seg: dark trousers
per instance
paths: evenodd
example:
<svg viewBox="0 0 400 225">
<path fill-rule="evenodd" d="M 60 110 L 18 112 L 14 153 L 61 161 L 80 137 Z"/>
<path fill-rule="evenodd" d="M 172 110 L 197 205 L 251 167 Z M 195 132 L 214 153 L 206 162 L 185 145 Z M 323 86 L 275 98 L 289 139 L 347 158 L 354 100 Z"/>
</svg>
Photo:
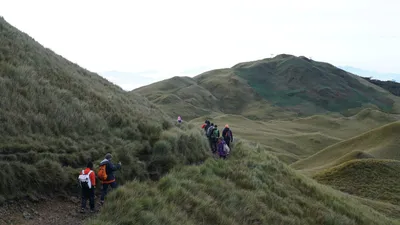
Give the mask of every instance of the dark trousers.
<svg viewBox="0 0 400 225">
<path fill-rule="evenodd" d="M 217 152 L 217 144 L 218 140 L 211 139 L 212 152 L 215 153 Z"/>
<path fill-rule="evenodd" d="M 230 149 L 230 138 L 224 138 L 225 143 L 227 144 Z"/>
<path fill-rule="evenodd" d="M 111 188 L 115 189 L 116 187 L 117 189 L 117 184 L 115 180 L 114 182 L 107 184 L 103 184 L 102 187 L 101 201 L 104 201 L 104 199 L 107 194 L 108 187 L 111 186 Z"/>
<path fill-rule="evenodd" d="M 210 147 L 212 152 L 216 151 L 214 149 L 214 143 L 212 139 L 211 138 L 207 139 L 209 140 Z"/>
<path fill-rule="evenodd" d="M 89 189 L 88 187 L 83 187 L 82 190 L 82 201 L 81 206 L 82 208 L 86 208 L 86 203 L 89 198 L 90 208 L 92 210 L 94 210 L 94 191 L 95 189 L 93 187 Z"/>
</svg>

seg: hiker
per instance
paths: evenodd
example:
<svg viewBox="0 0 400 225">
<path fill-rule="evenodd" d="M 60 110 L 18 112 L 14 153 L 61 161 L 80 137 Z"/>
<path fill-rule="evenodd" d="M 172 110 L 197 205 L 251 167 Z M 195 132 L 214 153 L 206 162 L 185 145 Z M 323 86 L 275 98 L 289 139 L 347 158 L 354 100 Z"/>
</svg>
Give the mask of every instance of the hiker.
<svg viewBox="0 0 400 225">
<path fill-rule="evenodd" d="M 178 120 L 177 118 L 178 123 L 181 123 L 182 121 L 181 116 L 178 116 Z"/>
<path fill-rule="evenodd" d="M 226 124 L 224 129 L 222 133 L 222 137 L 223 137 L 225 142 L 228 146 L 230 149 L 230 146 L 231 148 L 230 143 L 233 142 L 233 135 L 231 130 L 230 129 L 228 124 Z"/>
<path fill-rule="evenodd" d="M 117 184 L 115 179 L 114 172 L 115 171 L 121 168 L 121 162 L 120 162 L 116 165 L 115 165 L 111 162 L 112 156 L 110 153 L 107 153 L 104 160 L 100 162 L 100 168 L 98 172 L 98 176 L 101 181 L 102 185 L 102 189 L 101 200 L 100 202 L 103 206 L 104 202 L 104 199 L 107 194 L 107 190 L 110 185 L 113 189 L 117 188 Z"/>
<path fill-rule="evenodd" d="M 215 124 L 211 134 L 212 148 L 212 152 L 215 153 L 216 153 L 217 149 L 217 144 L 219 136 L 220 138 L 220 133 L 218 129 L 218 126 Z"/>
<path fill-rule="evenodd" d="M 207 130 L 206 135 L 209 141 L 210 147 L 213 152 L 213 142 L 211 138 L 211 135 L 214 128 L 214 124 L 212 122 Z"/>
<path fill-rule="evenodd" d="M 81 171 L 79 177 L 78 177 L 82 190 L 81 213 L 84 213 L 86 209 L 86 203 L 89 198 L 90 210 L 91 213 L 95 212 L 94 209 L 95 211 L 94 205 L 95 207 L 94 198 L 95 188 L 96 184 L 95 173 L 93 170 L 93 164 L 92 162 L 88 162 L 86 169 Z"/>
<path fill-rule="evenodd" d="M 207 131 L 208 129 L 211 125 L 209 120 L 206 120 L 205 123 L 204 123 L 202 128 L 204 129 L 206 135 L 207 135 Z"/>
<path fill-rule="evenodd" d="M 226 159 L 226 158 L 229 153 L 229 148 L 225 142 L 223 137 L 219 137 L 218 140 L 217 146 L 218 152 L 219 157 L 221 158 Z"/>
</svg>

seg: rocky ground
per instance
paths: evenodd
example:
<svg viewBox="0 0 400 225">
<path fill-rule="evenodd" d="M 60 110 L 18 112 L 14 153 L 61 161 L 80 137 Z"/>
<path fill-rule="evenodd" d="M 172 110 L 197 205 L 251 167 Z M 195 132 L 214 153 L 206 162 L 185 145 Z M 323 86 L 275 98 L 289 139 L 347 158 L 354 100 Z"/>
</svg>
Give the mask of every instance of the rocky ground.
<svg viewBox="0 0 400 225">
<path fill-rule="evenodd" d="M 6 203 L 0 207 L 0 224 L 3 225 L 51 225 L 83 225 L 84 220 L 94 215 L 95 213 L 86 212 L 85 214 L 80 213 L 80 198 L 76 197 L 64 198 L 57 197 L 51 199 L 49 198 L 34 202 L 25 200 L 16 202 Z M 95 198 L 97 212 L 99 208 L 99 198 Z M 89 210 L 89 202 L 87 202 L 87 207 Z"/>
</svg>

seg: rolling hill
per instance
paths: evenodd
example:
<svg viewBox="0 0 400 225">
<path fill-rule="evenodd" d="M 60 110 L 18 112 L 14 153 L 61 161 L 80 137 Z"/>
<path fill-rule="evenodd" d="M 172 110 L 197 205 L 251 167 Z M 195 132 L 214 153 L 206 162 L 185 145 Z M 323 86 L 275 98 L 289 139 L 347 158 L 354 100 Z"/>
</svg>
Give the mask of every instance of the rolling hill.
<svg viewBox="0 0 400 225">
<path fill-rule="evenodd" d="M 145 98 L 136 94 L 129 95 L 124 91 L 101 77 L 82 68 L 47 49 L 0 18 L 0 168 L 0 203 L 6 200 L 26 198 L 36 199 L 42 195 L 65 194 L 77 191 L 76 176 L 82 167 L 86 166 L 88 160 L 93 160 L 96 166 L 107 152 L 111 152 L 115 161 L 119 160 L 126 166 L 118 173 L 120 183 L 133 178 L 144 179 L 157 178 L 177 163 L 191 163 L 207 158 L 207 143 L 199 141 L 191 150 L 196 149 L 196 154 L 188 155 L 183 153 L 188 150 L 185 143 L 176 143 L 176 139 L 200 138 L 200 131 L 190 131 L 186 127 L 174 128 L 170 118 Z"/>
<path fill-rule="evenodd" d="M 273 153 L 281 160 L 287 163 L 291 163 L 308 157 L 333 144 L 338 143 L 370 130 L 398 120 L 400 116 L 396 115 L 387 114 L 374 109 L 365 109 L 355 115 L 350 117 L 339 116 L 337 117 L 332 117 L 321 115 L 317 115 L 289 120 L 254 121 L 241 116 L 235 115 L 221 115 L 213 117 L 200 117 L 190 121 L 192 123 L 200 127 L 205 119 L 209 119 L 220 127 L 221 131 L 224 125 L 228 123 L 232 130 L 235 137 L 236 137 L 260 144 L 265 146 L 267 150 Z"/>
<path fill-rule="evenodd" d="M 365 108 L 375 108 L 385 112 L 399 113 L 399 98 L 388 91 L 367 81 L 360 77 L 323 62 L 314 61 L 304 57 L 282 54 L 272 58 L 268 58 L 256 61 L 240 63 L 230 68 L 208 71 L 193 78 L 185 77 L 176 77 L 135 89 L 131 93 L 139 93 L 146 97 L 152 102 L 158 105 L 173 117 L 180 115 L 189 120 L 198 117 L 208 115 L 232 114 L 241 115 L 253 119 L 265 119 L 290 118 L 296 116 L 308 116 L 316 114 L 334 114 L 353 115 Z"/>
<path fill-rule="evenodd" d="M 290 165 L 294 168 L 305 172 L 310 175 L 314 175 L 318 172 L 325 170 L 343 163 L 352 159 L 373 157 L 379 159 L 391 159 L 400 160 L 400 154 L 398 150 L 399 142 L 400 142 L 398 137 L 400 133 L 400 122 L 397 121 L 369 131 L 344 141 L 331 145 L 311 156 L 305 159 L 300 160 Z"/>
<path fill-rule="evenodd" d="M 347 104 L 338 110 L 334 99 L 332 105 L 321 104 L 314 98 L 327 97 L 319 92 L 286 95 L 286 90 L 273 90 L 276 95 L 272 96 L 254 85 L 255 76 L 248 77 L 249 73 L 259 70 L 271 77 L 258 82 L 282 81 L 282 71 L 293 71 L 285 60 L 305 60 L 304 68 L 324 65 L 301 58 L 283 55 L 262 61 L 240 64 L 232 68 L 207 72 L 193 79 L 178 77 L 151 85 L 128 93 L 94 73 L 80 67 L 41 45 L 26 34 L 21 32 L 1 18 L 0 23 L 0 165 L 0 204 L 13 205 L 19 220 L 13 222 L 7 214 L 3 214 L 8 208 L 0 207 L 0 222 L 23 225 L 25 214 L 17 204 L 24 199 L 34 200 L 40 204 L 44 201 L 41 197 L 47 195 L 60 205 L 66 204 L 64 200 L 57 200 L 54 196 L 79 196 L 75 177 L 90 159 L 97 165 L 107 152 L 113 153 L 113 162 L 122 161 L 122 170 L 116 173 L 120 188 L 108 194 L 104 208 L 85 223 L 90 224 L 262 224 L 270 223 L 293 224 L 400 224 L 392 215 L 397 209 L 376 201 L 350 196 L 318 183 L 296 171 L 275 157 L 270 152 L 285 156 L 290 161 L 302 159 L 329 145 L 342 142 L 348 137 L 395 120 L 397 116 L 383 113 L 378 109 L 390 111 L 396 109 L 396 98 L 372 84 L 363 86 L 356 77 L 339 79 L 334 70 L 328 75 L 340 80 L 339 90 L 343 90 L 354 105 Z M 216 121 L 222 124 L 228 120 L 243 139 L 234 143 L 232 153 L 228 160 L 216 160 L 210 156 L 207 141 L 198 126 L 199 115 L 208 116 L 213 115 Z M 356 93 L 367 94 L 376 108 L 354 113 L 349 118 L 337 114 L 350 109 L 361 109 L 370 103 Z M 188 119 L 181 125 L 174 124 L 175 113 L 185 112 Z M 311 114 L 322 111 L 332 114 L 297 118 L 293 116 Z M 305 78 L 295 82 L 289 88 L 307 86 Z M 289 120 L 255 121 L 254 118 L 292 118 Z M 61 206 L 64 217 L 72 217 L 74 213 Z M 298 101 L 294 108 L 284 105 L 291 101 Z M 71 221 L 58 218 L 55 223 L 65 224 Z M 50 218 L 53 207 L 43 209 Z M 275 71 L 269 75 L 268 68 L 275 66 Z M 46 224 L 35 220 L 26 223 Z M 236 115 L 227 117 L 227 111 Z M 390 153 L 389 148 L 381 153 Z M 190 117 L 197 118 L 188 123 Z"/>
</svg>

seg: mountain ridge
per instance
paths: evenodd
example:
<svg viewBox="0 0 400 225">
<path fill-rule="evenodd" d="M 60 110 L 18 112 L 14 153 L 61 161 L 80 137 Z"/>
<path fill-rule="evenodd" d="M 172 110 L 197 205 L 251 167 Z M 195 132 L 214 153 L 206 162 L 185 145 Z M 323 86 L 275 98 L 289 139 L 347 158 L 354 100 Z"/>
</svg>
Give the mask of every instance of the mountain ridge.
<svg viewBox="0 0 400 225">
<path fill-rule="evenodd" d="M 165 103 L 154 102 L 172 116 L 180 115 L 190 119 L 209 114 L 237 114 L 256 119 L 266 119 L 289 118 L 295 116 L 307 116 L 317 114 L 341 114 L 345 115 L 356 113 L 360 110 L 370 107 L 376 107 L 388 113 L 400 113 L 399 105 L 400 99 L 386 90 L 356 75 L 347 72 L 328 63 L 315 61 L 302 56 L 298 57 L 287 54 L 281 54 L 271 58 L 266 58 L 259 60 L 238 63 L 230 68 L 216 69 L 202 73 L 192 78 L 186 77 L 181 79 L 191 79 L 191 85 L 199 86 L 203 91 L 195 96 L 173 90 L 168 88 L 160 89 L 159 86 L 176 86 L 180 77 L 167 79 L 135 89 L 131 92 L 141 94 L 153 101 L 155 93 L 159 97 L 164 95 L 173 95 L 177 102 L 172 113 Z M 202 108 L 204 112 L 192 111 L 188 107 L 183 107 L 182 102 L 194 108 Z M 184 84 L 182 88 L 190 86 Z"/>
</svg>

